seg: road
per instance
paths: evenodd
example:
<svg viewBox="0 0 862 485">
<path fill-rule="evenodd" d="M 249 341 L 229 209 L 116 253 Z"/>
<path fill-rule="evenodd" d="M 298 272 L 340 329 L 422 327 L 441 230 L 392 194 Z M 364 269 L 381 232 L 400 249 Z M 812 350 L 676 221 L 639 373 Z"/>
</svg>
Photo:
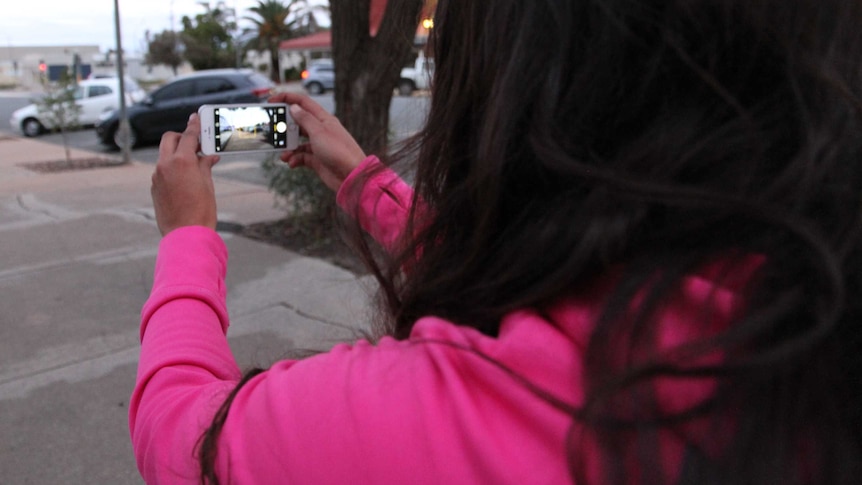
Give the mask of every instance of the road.
<svg viewBox="0 0 862 485">
<path fill-rule="evenodd" d="M 393 97 L 390 109 L 390 130 L 397 141 L 413 134 L 423 126 L 430 99 L 421 95 L 412 97 Z M 260 166 L 267 155 L 250 156 L 246 154 L 223 154 L 219 163 L 214 169 L 215 176 L 267 186 L 268 182 Z M 113 157 L 119 157 L 119 152 L 104 146 L 100 143 L 93 129 L 89 128 L 68 133 L 67 138 L 71 147 L 83 149 Z M 13 94 L 0 92 L 0 134 L 9 134 L 14 133 L 8 122 L 13 111 L 30 103 L 30 97 L 26 94 Z M 153 145 L 133 149 L 131 156 L 133 160 L 150 163 L 155 163 L 158 157 L 158 147 Z M 334 112 L 334 102 L 332 94 L 312 97 L 330 112 Z M 61 134 L 55 133 L 40 136 L 39 140 L 62 146 L 63 142 Z M 58 150 L 58 158 L 63 158 L 62 150 Z"/>
</svg>

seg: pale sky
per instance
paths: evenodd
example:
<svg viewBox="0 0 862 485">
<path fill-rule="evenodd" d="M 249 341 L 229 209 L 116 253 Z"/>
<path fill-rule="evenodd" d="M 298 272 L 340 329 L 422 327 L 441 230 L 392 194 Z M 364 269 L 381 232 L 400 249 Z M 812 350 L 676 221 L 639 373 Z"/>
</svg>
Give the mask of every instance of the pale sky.
<svg viewBox="0 0 862 485">
<path fill-rule="evenodd" d="M 4 0 L 0 14 L 0 48 L 10 46 L 53 45 L 98 45 L 103 52 L 116 47 L 114 21 L 114 0 Z M 198 0 L 119 0 L 120 17 L 123 49 L 126 53 L 140 54 L 146 51 L 145 32 L 157 33 L 171 28 L 171 19 L 175 29 L 181 30 L 181 18 L 185 15 L 191 17 L 204 11 Z M 257 4 L 256 0 L 224 0 L 226 7 L 237 9 L 241 27 L 248 26 L 242 17 L 249 15 L 248 8 Z M 219 0 L 214 0 L 209 3 L 214 7 Z M 323 0 L 318 0 L 310 3 L 327 3 Z"/>
</svg>

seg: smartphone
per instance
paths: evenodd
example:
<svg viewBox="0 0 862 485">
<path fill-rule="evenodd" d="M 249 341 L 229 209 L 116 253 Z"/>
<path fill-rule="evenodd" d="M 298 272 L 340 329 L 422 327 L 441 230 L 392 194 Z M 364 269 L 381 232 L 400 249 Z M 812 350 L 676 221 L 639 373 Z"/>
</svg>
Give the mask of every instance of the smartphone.
<svg viewBox="0 0 862 485">
<path fill-rule="evenodd" d="M 278 151 L 295 149 L 299 144 L 299 128 L 290 116 L 287 104 L 271 103 L 262 104 L 240 104 L 206 105 L 201 106 L 198 111 L 201 123 L 201 152 L 206 155 Z"/>
</svg>

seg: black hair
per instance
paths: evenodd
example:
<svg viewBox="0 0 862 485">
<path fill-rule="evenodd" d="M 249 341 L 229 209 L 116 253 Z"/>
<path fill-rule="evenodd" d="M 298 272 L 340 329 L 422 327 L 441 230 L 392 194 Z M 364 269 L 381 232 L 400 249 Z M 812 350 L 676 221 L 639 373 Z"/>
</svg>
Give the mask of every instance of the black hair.
<svg viewBox="0 0 862 485">
<path fill-rule="evenodd" d="M 215 414 L 212 422 L 199 439 L 196 448 L 198 462 L 200 466 L 200 485 L 217 485 L 221 482 L 216 474 L 215 465 L 218 449 L 217 442 L 228 416 L 232 404 L 238 393 L 247 382 L 265 370 L 260 368 L 253 368 L 245 372 L 237 384 L 228 395 Z"/>
<path fill-rule="evenodd" d="M 677 434 L 688 448 L 682 483 L 853 483 L 862 475 L 862 427 L 860 317 L 862 154 L 862 68 L 862 3 L 839 0 L 501 0 L 490 2 L 440 0 L 435 18 L 435 76 L 427 126 L 399 157 L 415 165 L 416 202 L 401 252 L 380 271 L 385 332 L 406 339 L 418 317 L 432 314 L 495 336 L 503 316 L 518 308 L 546 309 L 603 281 L 610 272 L 619 275 L 586 354 L 587 404 L 571 416 L 586 432 L 569 440 L 573 479 L 588 479 L 578 448 L 596 446 L 604 457 L 601 483 L 656 483 L 675 480 L 657 457 L 659 430 Z M 763 261 L 742 290 L 747 306 L 728 329 L 692 344 L 687 359 L 631 359 L 619 366 L 608 355 L 656 355 L 655 329 L 662 304 L 675 293 L 683 278 L 718 260 L 728 263 L 718 286 L 754 255 Z M 703 379 L 718 384 L 713 397 L 690 409 L 671 413 L 661 410 L 647 389 L 660 378 Z M 684 435 L 685 424 L 703 419 L 718 431 L 715 445 Z M 696 364 L 717 351 L 726 356 L 720 364 Z M 627 311 L 641 290 L 647 293 L 633 314 Z"/>
</svg>

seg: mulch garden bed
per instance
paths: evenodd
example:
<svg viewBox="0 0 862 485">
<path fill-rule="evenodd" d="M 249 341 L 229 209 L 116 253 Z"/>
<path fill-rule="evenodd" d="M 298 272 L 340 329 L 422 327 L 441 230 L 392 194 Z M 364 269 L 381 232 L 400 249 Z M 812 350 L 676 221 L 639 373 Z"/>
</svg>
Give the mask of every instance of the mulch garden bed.
<svg viewBox="0 0 862 485">
<path fill-rule="evenodd" d="M 108 158 L 98 157 L 90 158 L 79 158 L 68 160 L 62 160 L 26 163 L 18 165 L 21 167 L 39 173 L 54 173 L 77 170 L 82 170 L 102 168 L 116 167 L 124 165 L 122 162 Z"/>
</svg>

